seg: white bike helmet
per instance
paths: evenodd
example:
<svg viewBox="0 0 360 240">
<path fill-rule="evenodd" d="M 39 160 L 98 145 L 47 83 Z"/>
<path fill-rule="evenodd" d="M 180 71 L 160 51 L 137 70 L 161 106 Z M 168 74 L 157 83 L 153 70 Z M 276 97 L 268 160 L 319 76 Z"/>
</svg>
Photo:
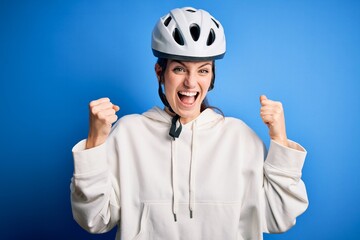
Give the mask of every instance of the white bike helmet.
<svg viewBox="0 0 360 240">
<path fill-rule="evenodd" d="M 152 34 L 152 50 L 154 55 L 159 58 L 165 58 L 186 61 L 202 61 L 219 59 L 223 58 L 226 51 L 226 44 L 224 32 L 222 25 L 206 11 L 199 9 L 199 10 L 189 7 L 171 10 L 170 13 L 160 18 L 155 27 Z"/>
</svg>

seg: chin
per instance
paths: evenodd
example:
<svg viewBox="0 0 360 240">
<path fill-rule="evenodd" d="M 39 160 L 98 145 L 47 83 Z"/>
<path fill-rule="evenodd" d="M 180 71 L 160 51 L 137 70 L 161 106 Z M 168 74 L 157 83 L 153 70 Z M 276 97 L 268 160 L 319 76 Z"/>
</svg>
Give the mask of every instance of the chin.
<svg viewBox="0 0 360 240">
<path fill-rule="evenodd" d="M 185 124 L 186 123 L 193 120 L 199 116 L 200 114 L 200 108 L 198 108 L 198 110 L 193 109 L 191 110 L 187 110 L 181 109 L 177 111 L 176 111 L 179 116 L 184 120 L 185 120 Z"/>
</svg>

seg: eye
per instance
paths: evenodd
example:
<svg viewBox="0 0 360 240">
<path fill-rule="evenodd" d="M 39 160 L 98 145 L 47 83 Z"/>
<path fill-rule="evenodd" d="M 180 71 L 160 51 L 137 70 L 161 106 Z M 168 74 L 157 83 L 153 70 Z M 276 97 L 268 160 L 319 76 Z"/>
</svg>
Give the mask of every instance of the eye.
<svg viewBox="0 0 360 240">
<path fill-rule="evenodd" d="M 199 72 L 200 74 L 205 75 L 209 73 L 211 71 L 207 69 L 200 69 Z"/>
<path fill-rule="evenodd" d="M 173 68 L 173 72 L 178 73 L 186 72 L 184 71 L 186 70 L 182 67 L 178 66 Z"/>
</svg>

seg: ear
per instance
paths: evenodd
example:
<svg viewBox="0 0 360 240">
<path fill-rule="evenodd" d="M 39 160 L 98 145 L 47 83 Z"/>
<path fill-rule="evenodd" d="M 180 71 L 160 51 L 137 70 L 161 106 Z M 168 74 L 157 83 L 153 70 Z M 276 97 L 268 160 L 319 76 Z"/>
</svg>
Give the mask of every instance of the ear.
<svg viewBox="0 0 360 240">
<path fill-rule="evenodd" d="M 161 80 L 162 69 L 158 63 L 156 63 L 155 66 L 155 71 L 158 81 L 162 81 Z"/>
</svg>

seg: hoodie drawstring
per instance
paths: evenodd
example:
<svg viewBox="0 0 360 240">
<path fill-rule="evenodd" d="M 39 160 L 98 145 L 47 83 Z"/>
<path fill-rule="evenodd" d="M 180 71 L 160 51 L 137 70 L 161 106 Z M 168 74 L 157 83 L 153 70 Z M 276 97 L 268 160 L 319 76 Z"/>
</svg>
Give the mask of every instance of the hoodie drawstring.
<svg viewBox="0 0 360 240">
<path fill-rule="evenodd" d="M 171 157 L 172 163 L 171 161 L 172 169 L 172 181 L 173 199 L 173 205 L 172 207 L 173 209 L 174 220 L 176 223 L 177 219 L 178 205 L 179 205 L 178 201 L 177 186 L 177 173 L 176 168 L 177 170 L 176 152 L 175 140 L 172 140 L 171 143 Z"/>
<path fill-rule="evenodd" d="M 173 210 L 174 220 L 176 223 L 177 219 L 178 205 L 179 205 L 178 201 L 177 186 L 177 173 L 176 168 L 177 170 L 176 151 L 175 141 L 177 137 L 178 138 L 182 130 L 182 125 L 180 121 L 180 117 L 179 115 L 175 115 L 172 119 L 171 127 L 169 133 L 169 134 L 173 139 L 171 142 L 171 155 L 172 175 L 172 179 L 173 199 Z M 176 128 L 177 126 L 177 122 L 179 122 L 179 126 L 177 130 Z"/>
<path fill-rule="evenodd" d="M 196 125 L 196 121 L 193 122 L 192 129 L 191 152 L 190 166 L 189 171 L 189 202 L 190 218 L 193 218 L 193 213 L 195 209 L 195 178 L 194 174 L 195 170 L 195 160 L 197 156 L 197 148 L 196 133 L 197 129 Z M 177 161 L 176 142 L 174 137 L 171 143 L 171 152 L 172 182 L 173 198 L 172 209 L 174 217 L 174 221 L 177 222 L 177 215 L 179 208 L 179 200 L 177 188 L 178 186 L 177 165 Z"/>
<path fill-rule="evenodd" d="M 190 174 L 189 191 L 189 204 L 190 214 L 190 218 L 193 218 L 193 213 L 195 209 L 195 178 L 194 174 L 195 170 L 195 160 L 197 156 L 197 151 L 196 153 L 197 148 L 196 133 L 197 129 L 196 122 L 195 120 L 192 127 L 192 147 L 191 156 L 190 167 L 190 171 L 189 176 Z"/>
</svg>

